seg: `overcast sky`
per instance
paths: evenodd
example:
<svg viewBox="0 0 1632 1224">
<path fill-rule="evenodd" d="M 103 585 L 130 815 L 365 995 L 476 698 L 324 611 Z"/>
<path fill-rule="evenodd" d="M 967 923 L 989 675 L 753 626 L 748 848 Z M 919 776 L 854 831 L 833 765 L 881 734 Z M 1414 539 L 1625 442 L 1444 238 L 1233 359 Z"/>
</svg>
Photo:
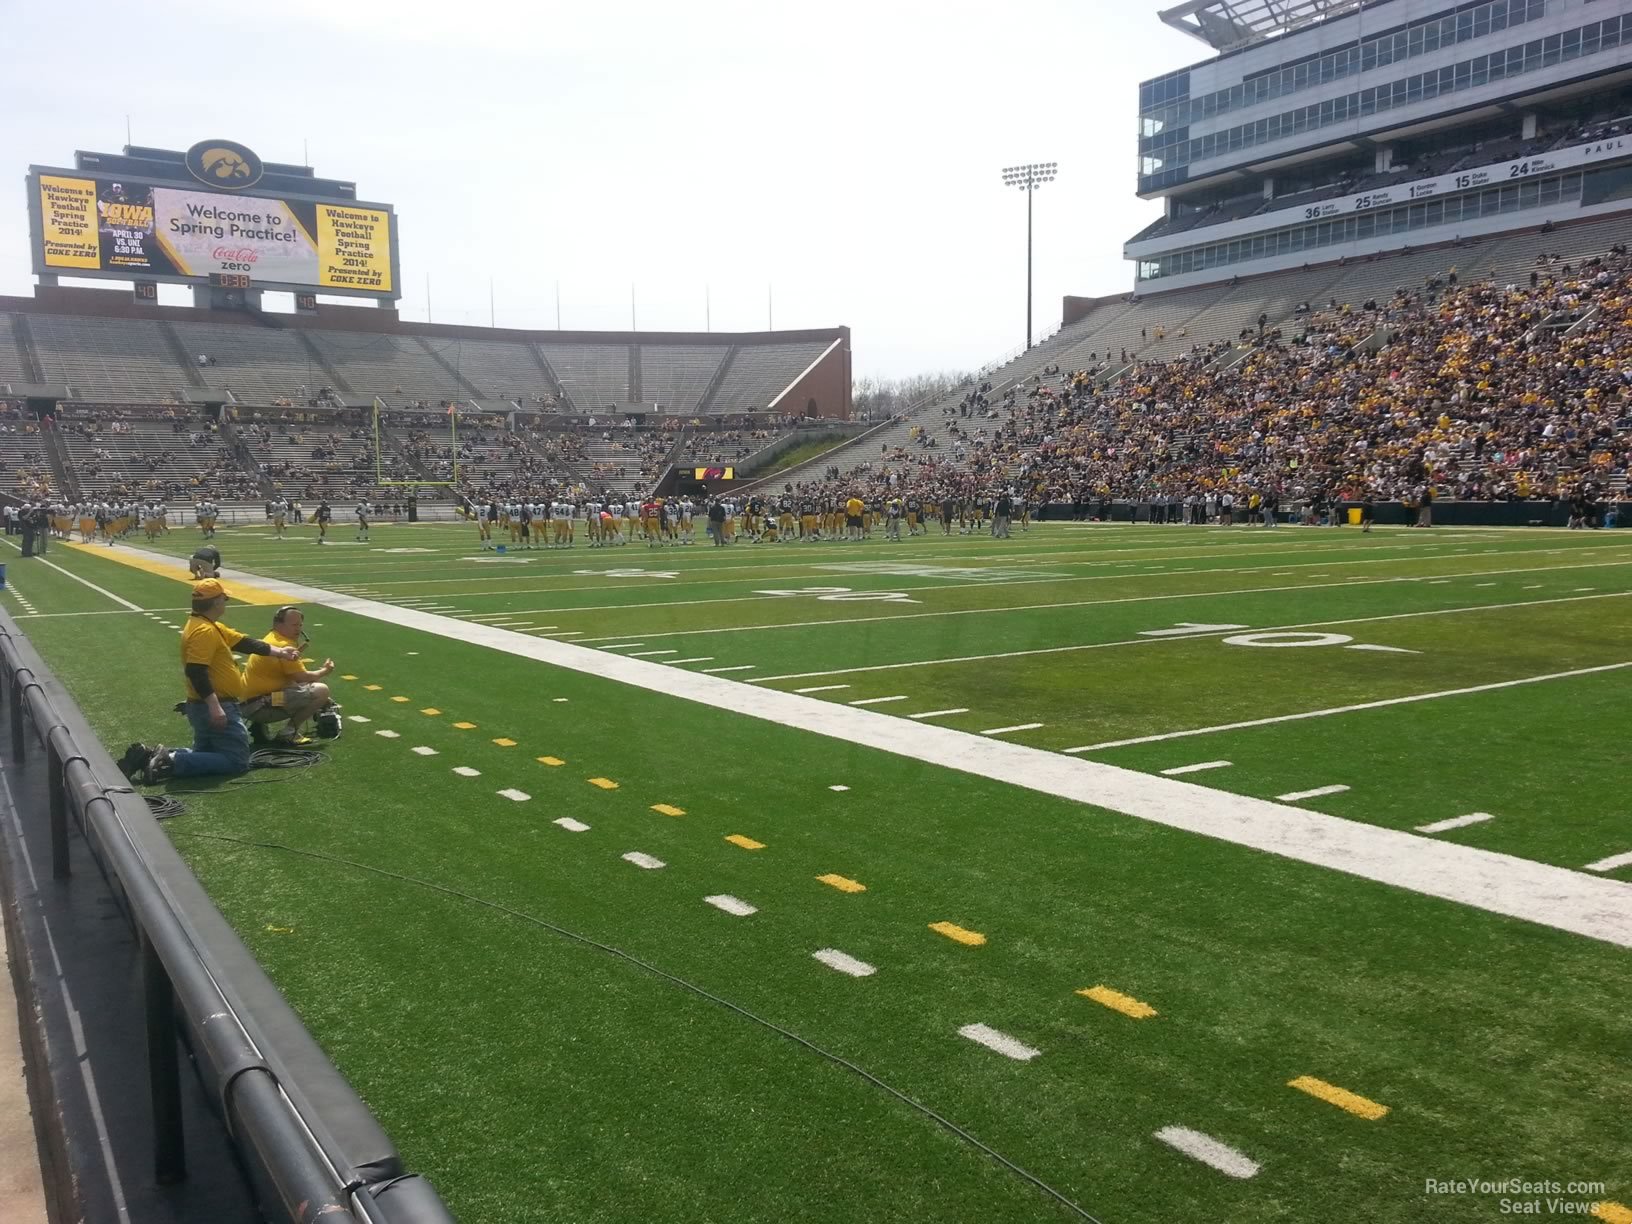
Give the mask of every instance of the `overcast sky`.
<svg viewBox="0 0 1632 1224">
<path fill-rule="evenodd" d="M 31 293 L 23 176 L 29 164 L 70 165 L 74 150 L 118 151 L 129 113 L 135 144 L 181 149 L 209 136 L 240 140 L 270 161 L 310 161 L 320 174 L 357 182 L 359 198 L 393 203 L 401 221 L 404 318 L 432 318 L 486 324 L 492 277 L 498 326 L 554 327 L 557 280 L 566 328 L 628 328 L 633 281 L 640 329 L 703 330 L 707 293 L 714 330 L 763 329 L 772 285 L 775 327 L 851 326 L 858 378 L 973 368 L 1024 342 L 1024 194 L 999 182 L 1005 164 L 1057 160 L 1060 177 L 1036 194 L 1036 320 L 1039 333 L 1058 322 L 1062 294 L 1125 292 L 1133 282 L 1120 245 L 1160 210 L 1134 197 L 1137 81 L 1206 57 L 1206 48 L 1161 24 L 1153 2 L 1024 0 L 1012 4 L 836 0 L 822 7 L 726 0 L 673 4 L 286 0 L 278 5 L 84 0 L 68 9 L 40 0 L 0 0 L 8 74 L 0 126 L 0 158 L 14 184 L 0 206 L 0 293 Z"/>
</svg>

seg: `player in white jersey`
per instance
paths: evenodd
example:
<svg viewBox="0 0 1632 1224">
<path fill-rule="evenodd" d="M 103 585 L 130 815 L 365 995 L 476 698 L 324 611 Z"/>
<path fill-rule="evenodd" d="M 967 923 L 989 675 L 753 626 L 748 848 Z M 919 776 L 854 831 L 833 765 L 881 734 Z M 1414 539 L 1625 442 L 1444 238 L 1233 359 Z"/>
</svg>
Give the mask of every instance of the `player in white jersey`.
<svg viewBox="0 0 1632 1224">
<path fill-rule="evenodd" d="M 372 508 L 366 499 L 358 502 L 355 511 L 357 522 L 357 539 L 366 542 L 369 538 L 369 523 L 372 512 Z"/>
<path fill-rule="evenodd" d="M 695 506 L 689 496 L 681 500 L 679 508 L 679 525 L 682 544 L 689 545 L 694 544 L 694 528 Z"/>
<path fill-rule="evenodd" d="M 274 499 L 271 504 L 272 520 L 275 535 L 282 538 L 285 534 L 289 507 L 288 501 L 280 497 Z"/>
</svg>

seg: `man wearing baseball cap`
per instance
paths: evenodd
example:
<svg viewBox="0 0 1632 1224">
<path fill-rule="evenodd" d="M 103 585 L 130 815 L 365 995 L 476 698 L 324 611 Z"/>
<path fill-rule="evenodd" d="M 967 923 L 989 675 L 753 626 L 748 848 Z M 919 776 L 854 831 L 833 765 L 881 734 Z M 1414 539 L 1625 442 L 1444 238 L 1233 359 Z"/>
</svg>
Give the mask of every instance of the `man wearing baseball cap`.
<svg viewBox="0 0 1632 1224">
<path fill-rule="evenodd" d="M 232 652 L 299 661 L 299 650 L 248 637 L 219 622 L 228 598 L 220 581 L 212 578 L 195 583 L 192 590 L 192 612 L 182 630 L 181 649 L 186 691 L 185 711 L 195 737 L 192 749 L 156 747 L 144 771 L 144 781 L 151 784 L 172 776 L 237 775 L 249 769 L 250 737 L 238 710 L 246 683 Z"/>
</svg>

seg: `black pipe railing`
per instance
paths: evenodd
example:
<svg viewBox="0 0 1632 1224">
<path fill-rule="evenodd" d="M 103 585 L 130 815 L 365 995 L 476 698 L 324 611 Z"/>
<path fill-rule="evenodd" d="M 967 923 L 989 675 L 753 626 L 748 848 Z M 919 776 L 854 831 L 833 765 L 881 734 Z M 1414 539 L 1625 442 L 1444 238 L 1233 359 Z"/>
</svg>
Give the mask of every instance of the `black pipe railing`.
<svg viewBox="0 0 1632 1224">
<path fill-rule="evenodd" d="M 152 1173 L 157 1184 L 173 1184 L 187 1177 L 178 1041 L 186 1039 L 196 1068 L 251 1175 L 265 1216 L 302 1223 L 339 1218 L 372 1224 L 451 1224 L 452 1216 L 428 1182 L 404 1169 L 400 1157 L 368 1109 L 328 1059 L 209 899 L 139 795 L 133 792 L 70 698 L 8 616 L 0 611 L 0 684 L 4 689 L 10 768 L 46 771 L 53 877 L 64 880 L 70 873 L 70 831 L 77 827 L 135 929 L 140 950 L 154 1142 Z"/>
</svg>

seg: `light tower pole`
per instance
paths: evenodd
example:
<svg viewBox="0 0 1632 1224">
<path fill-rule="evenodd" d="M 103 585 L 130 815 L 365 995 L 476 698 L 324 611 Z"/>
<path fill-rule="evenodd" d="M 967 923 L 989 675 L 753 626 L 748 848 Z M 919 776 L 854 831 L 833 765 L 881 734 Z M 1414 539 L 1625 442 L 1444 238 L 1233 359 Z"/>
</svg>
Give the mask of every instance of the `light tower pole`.
<svg viewBox="0 0 1632 1224">
<path fill-rule="evenodd" d="M 1027 200 L 1026 286 L 1026 347 L 1028 351 L 1032 346 L 1033 324 L 1032 252 L 1032 194 L 1039 186 L 1056 178 L 1057 162 L 1023 164 L 1004 168 L 1002 174 L 1004 185 L 1017 187 L 1025 192 Z"/>
</svg>

